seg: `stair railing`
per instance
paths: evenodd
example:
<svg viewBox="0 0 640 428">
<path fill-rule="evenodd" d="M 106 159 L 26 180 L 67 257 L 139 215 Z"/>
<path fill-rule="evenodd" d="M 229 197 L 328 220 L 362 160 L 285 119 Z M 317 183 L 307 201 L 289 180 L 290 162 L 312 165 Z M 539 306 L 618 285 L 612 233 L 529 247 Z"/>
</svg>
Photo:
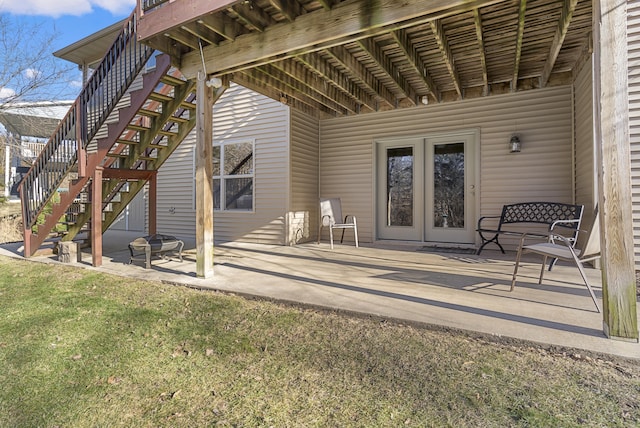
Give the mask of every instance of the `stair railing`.
<svg viewBox="0 0 640 428">
<path fill-rule="evenodd" d="M 22 181 L 20 187 L 23 209 L 23 219 L 25 230 L 34 226 L 38 216 L 55 193 L 78 160 L 79 149 L 86 149 L 117 104 L 153 53 L 153 49 L 138 42 L 136 28 L 136 11 L 134 10 L 118 35 L 115 41 L 87 82 L 75 102 L 54 133 Z"/>
</svg>

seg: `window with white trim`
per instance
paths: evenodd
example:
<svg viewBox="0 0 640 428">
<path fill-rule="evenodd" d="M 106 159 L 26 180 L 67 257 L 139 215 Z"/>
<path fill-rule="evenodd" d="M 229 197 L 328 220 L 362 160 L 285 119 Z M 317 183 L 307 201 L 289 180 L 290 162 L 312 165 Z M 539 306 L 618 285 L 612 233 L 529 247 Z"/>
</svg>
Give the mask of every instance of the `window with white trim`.
<svg viewBox="0 0 640 428">
<path fill-rule="evenodd" d="M 253 211 L 254 207 L 254 141 L 241 141 L 239 142 L 226 142 L 214 143 L 213 150 L 213 182 L 214 210 L 243 211 Z"/>
</svg>

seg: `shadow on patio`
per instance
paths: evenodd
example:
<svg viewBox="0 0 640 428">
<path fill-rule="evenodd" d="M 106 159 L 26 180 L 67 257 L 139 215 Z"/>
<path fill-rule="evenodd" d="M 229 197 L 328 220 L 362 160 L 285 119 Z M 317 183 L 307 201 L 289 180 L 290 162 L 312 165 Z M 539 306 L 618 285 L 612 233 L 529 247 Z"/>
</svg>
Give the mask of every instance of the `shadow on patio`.
<svg viewBox="0 0 640 428">
<path fill-rule="evenodd" d="M 303 244 L 295 247 L 243 244 L 216 245 L 214 260 L 214 278 L 206 279 L 196 277 L 194 242 L 185 239 L 184 261 L 154 259 L 150 271 L 139 264 L 129 264 L 128 242 L 139 235 L 113 231 L 105 234 L 103 266 L 96 269 L 113 274 L 270 299 L 298 304 L 445 328 L 458 329 L 477 334 L 524 340 L 552 346 L 571 348 L 640 359 L 640 344 L 607 339 L 602 332 L 602 315 L 598 313 L 575 267 L 559 263 L 546 277 L 543 285 L 537 285 L 540 260 L 534 256 L 524 259 L 514 292 L 508 292 L 514 263 L 514 253 L 503 255 L 497 251 L 486 250 L 482 256 L 421 251 L 421 246 L 365 246 L 357 249 L 353 246 L 339 245 L 331 251 L 328 244 Z M 600 271 L 588 268 L 587 274 L 600 300 L 601 296 Z M 90 268 L 90 254 L 84 253 L 81 265 Z M 20 254 L 4 244 L 2 253 Z M 36 258 L 45 261 L 52 261 L 54 256 Z"/>
</svg>

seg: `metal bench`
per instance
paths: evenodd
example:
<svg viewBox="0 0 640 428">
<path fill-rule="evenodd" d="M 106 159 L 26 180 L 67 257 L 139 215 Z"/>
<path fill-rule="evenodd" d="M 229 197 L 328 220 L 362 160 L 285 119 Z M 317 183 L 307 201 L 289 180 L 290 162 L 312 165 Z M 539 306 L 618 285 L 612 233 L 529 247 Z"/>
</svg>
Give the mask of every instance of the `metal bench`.
<svg viewBox="0 0 640 428">
<path fill-rule="evenodd" d="M 575 243 L 582 218 L 584 206 L 553 202 L 527 202 L 504 205 L 500 216 L 483 216 L 478 221 L 477 231 L 481 239 L 481 244 L 476 254 L 479 255 L 487 244 L 495 243 L 504 255 L 504 249 L 498 240 L 501 235 L 521 236 L 524 232 L 503 229 L 503 225 L 516 224 L 547 224 L 550 230 L 557 226 L 561 227 L 568 232 L 570 242 Z M 499 220 L 496 227 L 489 227 L 488 224 L 496 225 L 495 219 Z M 546 234 L 541 234 L 539 238 L 547 238 Z"/>
<path fill-rule="evenodd" d="M 146 270 L 151 268 L 151 256 L 156 255 L 166 258 L 168 254 L 177 256 L 182 263 L 182 250 L 185 242 L 169 235 L 156 234 L 138 238 L 131 242 L 128 246 L 131 255 L 129 265 L 135 261 L 144 261 Z"/>
</svg>

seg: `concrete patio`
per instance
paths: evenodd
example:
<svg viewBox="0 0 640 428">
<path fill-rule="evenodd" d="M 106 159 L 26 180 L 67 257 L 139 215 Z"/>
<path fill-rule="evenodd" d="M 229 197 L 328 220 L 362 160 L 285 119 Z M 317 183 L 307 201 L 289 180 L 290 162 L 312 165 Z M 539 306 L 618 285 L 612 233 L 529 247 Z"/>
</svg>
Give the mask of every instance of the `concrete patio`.
<svg viewBox="0 0 640 428">
<path fill-rule="evenodd" d="M 266 245 L 228 244 L 216 245 L 214 275 L 211 279 L 196 278 L 194 240 L 185 240 L 184 261 L 154 259 L 150 270 L 144 268 L 142 263 L 129 264 L 128 243 L 141 233 L 109 231 L 104 235 L 103 264 L 99 269 L 91 267 L 91 253 L 83 252 L 82 262 L 71 264 L 121 276 L 221 291 L 416 323 L 538 343 L 543 345 L 622 357 L 640 359 L 640 344 L 607 339 L 602 332 L 602 314 L 598 313 L 575 267 L 560 263 L 551 272 L 546 272 L 543 286 L 537 284 L 540 262 L 535 256 L 525 258 L 520 270 L 516 290 L 509 292 L 515 254 L 503 255 L 498 250 L 486 249 L 481 255 L 435 252 L 422 246 L 396 245 L 372 245 L 356 248 L 351 245 L 337 245 L 332 251 L 327 243 L 312 243 L 291 247 Z M 0 254 L 13 257 L 22 257 L 20 243 L 0 245 Z M 601 298 L 600 270 L 586 269 L 597 296 Z M 58 263 L 55 256 L 37 256 L 31 260 Z"/>
</svg>

